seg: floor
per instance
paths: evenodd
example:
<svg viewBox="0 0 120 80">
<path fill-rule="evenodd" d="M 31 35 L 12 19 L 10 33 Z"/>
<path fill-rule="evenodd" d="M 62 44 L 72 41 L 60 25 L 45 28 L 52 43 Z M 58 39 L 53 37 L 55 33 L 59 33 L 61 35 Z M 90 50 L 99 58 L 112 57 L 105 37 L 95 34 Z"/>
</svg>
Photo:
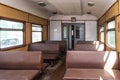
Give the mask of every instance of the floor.
<svg viewBox="0 0 120 80">
<path fill-rule="evenodd" d="M 63 61 L 60 61 L 53 67 L 50 66 L 47 68 L 45 73 L 40 80 L 62 80 L 63 77 L 65 72 L 65 61 L 61 60 Z"/>
</svg>

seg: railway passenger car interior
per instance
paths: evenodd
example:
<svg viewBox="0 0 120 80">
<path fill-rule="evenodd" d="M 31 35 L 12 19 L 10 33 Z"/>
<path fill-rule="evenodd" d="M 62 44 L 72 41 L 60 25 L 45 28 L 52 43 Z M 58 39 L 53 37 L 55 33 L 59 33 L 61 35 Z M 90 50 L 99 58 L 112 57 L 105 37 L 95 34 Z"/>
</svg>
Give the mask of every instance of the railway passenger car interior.
<svg viewBox="0 0 120 80">
<path fill-rule="evenodd" d="M 0 0 L 0 80 L 120 80 L 120 22 L 120 0 Z"/>
</svg>

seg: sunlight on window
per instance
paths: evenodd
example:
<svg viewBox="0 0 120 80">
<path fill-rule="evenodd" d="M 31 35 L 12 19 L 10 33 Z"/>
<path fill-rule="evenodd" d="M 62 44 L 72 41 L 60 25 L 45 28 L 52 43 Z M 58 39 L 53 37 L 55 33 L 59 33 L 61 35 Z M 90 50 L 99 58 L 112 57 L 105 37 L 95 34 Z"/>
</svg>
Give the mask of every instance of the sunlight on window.
<svg viewBox="0 0 120 80">
<path fill-rule="evenodd" d="M 117 53 L 114 51 L 112 51 L 108 52 L 108 50 L 105 54 L 104 59 L 105 64 L 104 69 L 112 69 L 116 61 L 117 57 Z"/>
<path fill-rule="evenodd" d="M 115 20 L 108 22 L 107 37 L 107 42 L 110 47 L 115 48 L 116 46 L 115 33 Z"/>
<path fill-rule="evenodd" d="M 41 25 L 32 24 L 32 42 L 37 42 L 42 41 L 42 30 L 43 30 Z"/>
<path fill-rule="evenodd" d="M 6 48 L 10 48 L 18 46 L 23 45 L 24 41 L 23 40 L 24 36 L 23 38 L 24 32 L 24 23 L 23 22 L 13 21 L 0 19 L 0 48 L 3 48 L 1 49 Z"/>
<path fill-rule="evenodd" d="M 100 30 L 100 41 L 103 42 L 104 42 L 104 25 L 101 25 L 103 26 L 99 26 L 101 27 Z"/>
</svg>

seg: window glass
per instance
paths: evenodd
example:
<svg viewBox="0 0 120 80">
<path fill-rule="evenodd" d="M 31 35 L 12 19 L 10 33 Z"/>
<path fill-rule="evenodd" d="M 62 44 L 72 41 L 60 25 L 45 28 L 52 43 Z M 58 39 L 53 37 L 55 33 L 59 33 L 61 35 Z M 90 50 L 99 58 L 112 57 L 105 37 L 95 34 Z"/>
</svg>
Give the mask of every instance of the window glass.
<svg viewBox="0 0 120 80">
<path fill-rule="evenodd" d="M 23 25 L 25 25 L 21 22 L 17 22 L 6 20 L 0 20 L 0 48 L 3 48 L 1 49 L 5 48 L 9 48 L 10 46 L 10 48 L 16 46 L 23 45 Z"/>
<path fill-rule="evenodd" d="M 108 29 L 114 29 L 115 27 L 115 20 L 108 22 Z"/>
<path fill-rule="evenodd" d="M 42 29 L 41 25 L 38 25 L 32 24 L 32 42 L 37 42 L 42 41 Z"/>
<path fill-rule="evenodd" d="M 68 28 L 66 27 L 62 27 L 64 28 L 63 31 L 63 38 L 68 38 Z"/>
<path fill-rule="evenodd" d="M 100 36 L 101 42 L 104 42 L 104 26 L 102 25 L 100 29 Z"/>
<path fill-rule="evenodd" d="M 16 22 L 4 20 L 0 20 L 0 28 L 13 29 L 23 29 L 23 26 L 24 24 L 20 22 Z"/>
<path fill-rule="evenodd" d="M 42 28 L 40 27 L 32 27 L 32 31 L 42 31 Z"/>
<path fill-rule="evenodd" d="M 108 44 L 113 47 L 115 48 L 115 31 L 108 31 Z"/>
<path fill-rule="evenodd" d="M 108 45 L 114 48 L 115 48 L 115 20 L 108 22 L 108 26 L 107 35 L 108 36 L 107 38 L 108 42 L 107 40 Z"/>
<path fill-rule="evenodd" d="M 41 32 L 32 32 L 32 42 L 35 42 L 42 41 L 42 36 L 41 38 L 42 34 Z"/>
<path fill-rule="evenodd" d="M 104 42 L 104 32 L 101 32 L 101 41 Z"/>
<path fill-rule="evenodd" d="M 101 26 L 100 32 L 104 31 L 104 26 Z"/>
</svg>

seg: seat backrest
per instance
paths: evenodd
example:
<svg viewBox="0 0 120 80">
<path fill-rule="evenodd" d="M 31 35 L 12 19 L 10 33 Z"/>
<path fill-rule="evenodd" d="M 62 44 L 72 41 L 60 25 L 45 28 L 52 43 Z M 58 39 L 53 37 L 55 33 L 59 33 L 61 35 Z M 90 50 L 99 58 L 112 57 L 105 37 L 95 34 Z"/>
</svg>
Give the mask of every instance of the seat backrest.
<svg viewBox="0 0 120 80">
<path fill-rule="evenodd" d="M 62 52 L 66 52 L 67 48 L 67 44 L 66 41 L 45 41 L 45 43 L 50 44 L 59 44 L 60 50 Z"/>
<path fill-rule="evenodd" d="M 99 44 L 99 41 L 77 41 L 77 44 Z"/>
<path fill-rule="evenodd" d="M 83 51 L 97 51 L 97 46 L 94 44 L 77 44 L 74 46 L 74 50 Z"/>
<path fill-rule="evenodd" d="M 52 44 L 40 43 L 31 43 L 33 44 L 29 44 L 28 47 L 28 51 L 59 51 L 59 44 Z"/>
<path fill-rule="evenodd" d="M 82 69 L 87 68 L 92 68 L 96 69 L 94 68 L 101 69 L 118 69 L 118 53 L 115 51 L 67 51 L 66 62 L 66 68 L 84 68 Z"/>
<path fill-rule="evenodd" d="M 27 70 L 31 69 L 35 70 L 34 69 L 38 70 L 42 69 L 43 65 L 43 61 L 41 52 L 40 51 L 38 52 L 29 52 L 17 51 L 11 52 L 1 51 L 0 54 L 0 69 L 25 69 L 25 70 L 29 69 Z M 35 53 L 37 54 L 34 54 Z"/>
</svg>

